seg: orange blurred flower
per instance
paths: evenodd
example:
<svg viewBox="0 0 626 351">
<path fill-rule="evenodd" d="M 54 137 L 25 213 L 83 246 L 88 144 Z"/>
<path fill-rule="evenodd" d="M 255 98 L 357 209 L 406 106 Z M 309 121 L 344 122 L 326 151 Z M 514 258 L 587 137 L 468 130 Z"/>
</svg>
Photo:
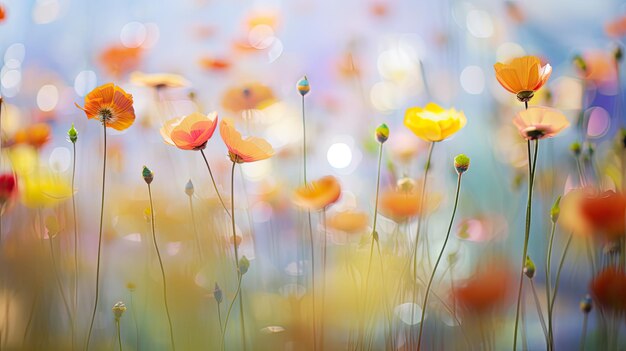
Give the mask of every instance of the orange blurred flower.
<svg viewBox="0 0 626 351">
<path fill-rule="evenodd" d="M 143 51 L 141 48 L 130 48 L 119 45 L 115 45 L 107 48 L 100 53 L 98 60 L 107 73 L 115 77 L 119 77 L 131 71 L 139 66 L 142 57 Z"/>
<path fill-rule="evenodd" d="M 526 56 L 517 58 L 506 64 L 497 62 L 494 66 L 497 80 L 505 89 L 512 93 L 517 95 L 517 98 L 521 101 L 529 101 L 533 96 L 535 91 L 539 90 L 547 81 L 551 74 L 553 68 L 548 64 L 542 67 L 539 58 L 532 56 Z"/>
<path fill-rule="evenodd" d="M 622 37 L 622 36 L 626 35 L 626 15 L 622 15 L 607 23 L 604 28 L 607 35 L 616 38 Z"/>
<path fill-rule="evenodd" d="M 514 125 L 516 126 L 523 137 L 528 140 L 534 140 L 552 137 L 556 135 L 570 124 L 566 117 L 558 110 L 550 108 L 537 106 L 528 108 L 517 113 L 513 120 Z"/>
<path fill-rule="evenodd" d="M 190 84 L 184 77 L 175 74 L 161 73 L 146 74 L 141 72 L 133 72 L 130 77 L 130 81 L 134 84 L 141 86 L 158 89 L 167 88 L 175 88 L 184 87 Z"/>
<path fill-rule="evenodd" d="M 337 179 L 332 176 L 326 176 L 316 180 L 312 181 L 294 191 L 294 202 L 296 205 L 309 210 L 321 210 L 336 202 L 340 198 L 341 192 L 341 188 Z"/>
<path fill-rule="evenodd" d="M 0 4 L 0 23 L 3 23 L 6 19 L 6 10 L 4 5 L 2 4 Z"/>
<path fill-rule="evenodd" d="M 51 130 L 50 126 L 45 123 L 36 123 L 24 128 L 18 130 L 15 134 L 13 140 L 15 144 L 28 144 L 32 146 L 37 149 L 41 148 L 44 145 L 50 140 Z"/>
<path fill-rule="evenodd" d="M 207 115 L 196 112 L 189 115 L 171 119 L 166 121 L 160 130 L 161 135 L 166 143 L 177 147 L 184 150 L 200 150 L 205 148 L 208 140 L 211 138 L 217 126 L 218 118 L 217 112 L 213 112 Z"/>
<path fill-rule="evenodd" d="M 275 96 L 270 88 L 260 83 L 251 83 L 245 85 L 228 89 L 225 93 L 222 99 L 222 105 L 227 110 L 234 113 L 239 113 L 246 110 L 259 109 L 266 107 L 275 101 Z"/>
<path fill-rule="evenodd" d="M 271 145 L 263 139 L 256 137 L 250 137 L 243 139 L 240 133 L 235 128 L 229 120 L 222 120 L 220 124 L 220 134 L 229 151 L 229 156 L 232 161 L 236 163 L 253 162 L 266 159 L 274 155 L 274 151 Z"/>
<path fill-rule="evenodd" d="M 364 231 L 367 227 L 369 219 L 367 214 L 363 212 L 354 210 L 344 210 L 336 213 L 329 217 L 326 223 L 330 228 L 339 231 L 352 234 L 355 233 L 360 233 Z"/>
<path fill-rule="evenodd" d="M 231 63 L 228 59 L 217 58 L 209 56 L 206 56 L 199 59 L 198 63 L 200 67 L 207 70 L 216 71 L 223 71 L 228 69 L 231 67 Z"/>
<path fill-rule="evenodd" d="M 420 205 L 421 193 L 413 183 L 419 183 L 405 178 L 398 181 L 399 185 L 397 187 L 384 190 L 381 194 L 379 202 L 380 210 L 381 214 L 399 223 L 409 220 L 422 212 Z M 425 207 L 426 211 L 434 211 L 439 205 L 442 197 L 438 194 L 430 192 L 425 200 Z M 412 182 L 409 186 L 407 181 Z"/>
<path fill-rule="evenodd" d="M 590 290 L 594 300 L 602 309 L 611 311 L 622 314 L 626 312 L 626 275 L 623 270 L 613 267 L 608 267 L 597 274 L 590 284 Z"/>
<path fill-rule="evenodd" d="M 127 93 L 121 88 L 111 83 L 109 83 L 96 88 L 86 95 L 84 107 L 80 107 L 78 104 L 74 104 L 86 113 L 88 119 L 96 119 L 107 126 L 119 131 L 124 130 L 131 126 L 135 119 L 135 115 L 133 105 L 133 99 L 132 95 Z"/>
<path fill-rule="evenodd" d="M 480 317 L 497 311 L 505 307 L 510 301 L 510 288 L 515 285 L 511 278 L 515 275 L 506 263 L 499 262 L 498 264 L 490 264 L 479 270 L 472 276 L 453 290 L 452 294 L 464 316 L 469 317 Z"/>
<path fill-rule="evenodd" d="M 599 234 L 605 239 L 609 241 L 618 239 L 624 235 L 626 216 L 626 199 L 623 194 L 612 191 L 607 191 L 600 193 L 588 193 L 582 197 L 580 205 L 580 212 L 589 225 L 592 231 Z"/>
<path fill-rule="evenodd" d="M 429 103 L 424 107 L 413 107 L 406 110 L 403 124 L 417 136 L 426 141 L 437 142 L 448 138 L 464 127 L 467 121 L 463 111 L 458 111 L 453 108 L 445 109 L 434 103 Z"/>
<path fill-rule="evenodd" d="M 266 10 L 264 11 L 255 11 L 249 14 L 245 20 L 246 26 L 250 29 L 260 25 L 265 25 L 270 27 L 275 30 L 279 23 L 279 13 L 275 11 L 270 11 Z"/>
<path fill-rule="evenodd" d="M 610 53 L 603 51 L 590 51 L 585 53 L 581 56 L 577 56 L 578 61 L 576 61 L 578 73 L 580 74 L 581 78 L 590 80 L 599 85 L 606 85 L 614 83 L 617 77 L 615 62 L 613 57 Z"/>
</svg>

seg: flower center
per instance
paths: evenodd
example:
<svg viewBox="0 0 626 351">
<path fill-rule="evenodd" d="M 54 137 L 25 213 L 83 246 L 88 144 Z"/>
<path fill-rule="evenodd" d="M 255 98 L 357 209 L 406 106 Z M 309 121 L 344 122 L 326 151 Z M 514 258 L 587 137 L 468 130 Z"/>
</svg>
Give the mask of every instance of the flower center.
<svg viewBox="0 0 626 351">
<path fill-rule="evenodd" d="M 228 155 L 232 162 L 237 163 L 243 163 L 243 159 L 238 155 L 230 151 L 229 150 Z"/>
<path fill-rule="evenodd" d="M 100 122 L 105 123 L 110 123 L 113 118 L 113 114 L 111 110 L 107 108 L 104 108 L 99 111 L 99 118 Z"/>
</svg>

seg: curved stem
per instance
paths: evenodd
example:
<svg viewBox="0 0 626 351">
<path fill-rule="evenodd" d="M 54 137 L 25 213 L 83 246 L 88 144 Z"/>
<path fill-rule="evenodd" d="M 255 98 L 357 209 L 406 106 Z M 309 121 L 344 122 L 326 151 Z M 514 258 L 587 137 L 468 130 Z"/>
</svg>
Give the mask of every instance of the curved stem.
<svg viewBox="0 0 626 351">
<path fill-rule="evenodd" d="M 538 140 L 535 140 L 535 145 L 534 154 L 532 158 L 532 164 L 531 161 L 531 143 L 529 139 L 527 142 L 529 179 L 526 215 L 526 221 L 524 239 L 522 262 L 520 271 L 519 286 L 518 291 L 515 323 L 514 332 L 513 350 L 516 350 L 517 342 L 517 335 L 519 320 L 520 307 L 522 290 L 524 273 L 524 267 L 526 259 L 529 239 L 531 223 L 532 200 L 532 196 L 534 181 L 535 169 L 538 151 Z M 527 108 L 527 101 L 526 106 Z"/>
<path fill-rule="evenodd" d="M 539 319 L 544 335 L 546 342 L 547 349 L 550 349 L 549 337 L 548 332 L 546 325 L 541 308 L 541 305 L 536 290 L 533 279 L 529 278 L 531 287 L 531 289 L 536 307 Z"/>
<path fill-rule="evenodd" d="M 431 287 L 435 274 L 444 252 L 449 238 L 458 205 L 459 196 L 460 194 L 461 180 L 462 174 L 459 174 L 458 176 L 456 192 L 455 201 L 451 218 L 449 224 L 444 243 L 437 259 L 429 280 L 426 290 L 422 307 L 422 312 L 421 316 L 419 333 L 418 338 L 417 350 L 419 351 L 421 348 L 421 343 L 423 330 L 424 320 L 426 313 L 427 305 L 429 294 Z"/>
<path fill-rule="evenodd" d="M 74 294 L 74 312 L 76 315 L 78 308 L 78 282 L 79 278 L 78 263 L 78 242 L 77 221 L 75 197 L 74 190 L 75 192 L 75 182 L 76 160 L 76 148 L 75 143 L 72 143 L 73 149 L 72 174 L 71 186 L 72 192 L 72 203 L 73 215 L 74 237 L 74 288 L 73 286 Z M 74 319 L 74 323 L 77 321 Z"/>
<path fill-rule="evenodd" d="M 553 245 L 555 233 L 556 226 L 556 222 L 552 222 L 551 230 L 548 248 L 546 256 L 546 265 L 545 269 L 546 289 L 547 313 L 548 319 L 547 328 L 548 326 L 548 349 L 553 351 L 554 347 L 553 335 L 552 320 L 552 307 L 550 302 L 551 300 L 551 261 Z"/>
<path fill-rule="evenodd" d="M 120 321 L 121 320 L 117 319 L 116 320 L 117 337 L 118 341 L 119 349 L 120 351 L 124 350 L 122 349 L 121 334 Z"/>
<path fill-rule="evenodd" d="M 54 239 L 50 235 L 48 239 L 49 243 L 50 251 L 53 268 L 55 275 L 56 280 L 60 294 L 62 298 L 68 317 L 71 329 L 72 351 L 74 348 L 74 325 L 73 318 L 69 304 L 67 299 L 65 295 L 59 272 L 56 261 L 52 240 Z"/>
<path fill-rule="evenodd" d="M 573 235 L 570 233 L 569 237 L 567 241 L 566 245 L 563 250 L 560 258 L 559 265 L 557 271 L 554 289 L 551 299 L 550 304 L 550 311 L 553 312 L 554 308 L 554 306 L 557 295 L 560 282 L 561 272 L 564 265 L 564 262 L 569 249 L 570 245 L 571 244 Z"/>
<path fill-rule="evenodd" d="M 107 152 L 106 123 L 103 122 L 104 147 L 103 148 L 103 165 L 102 182 L 101 205 L 100 219 L 98 243 L 96 275 L 95 296 L 94 303 L 90 325 L 86 342 L 85 350 L 89 350 L 89 346 L 98 305 L 99 295 L 99 286 L 102 244 L 103 223 L 105 196 L 105 183 Z"/>
<path fill-rule="evenodd" d="M 153 240 L 159 263 L 163 284 L 163 292 L 164 304 L 168 321 L 169 329 L 170 339 L 172 350 L 175 350 L 175 346 L 173 330 L 172 322 L 168 305 L 167 290 L 166 278 L 165 274 L 161 255 L 158 246 L 156 238 L 155 229 L 155 220 L 153 202 L 152 198 L 151 187 L 148 183 L 148 188 L 150 204 L 151 222 L 151 228 Z"/>
<path fill-rule="evenodd" d="M 220 328 L 220 332 L 223 332 L 222 322 L 221 313 L 221 307 L 219 302 L 217 302 L 217 310 L 218 320 Z"/>
<path fill-rule="evenodd" d="M 230 217 L 232 215 L 231 214 L 228 210 L 219 192 L 211 169 L 203 149 L 202 151 L 202 148 L 200 151 L 203 158 L 207 167 L 209 173 L 214 189 L 223 208 Z"/>
<path fill-rule="evenodd" d="M 234 296 L 233 299 L 229 305 L 226 316 L 224 324 L 224 327 L 222 331 L 221 344 L 220 349 L 224 350 L 225 348 L 225 336 L 227 329 L 227 327 L 233 306 L 236 300 L 240 293 L 242 276 L 238 273 L 238 282 L 236 291 Z"/>
</svg>

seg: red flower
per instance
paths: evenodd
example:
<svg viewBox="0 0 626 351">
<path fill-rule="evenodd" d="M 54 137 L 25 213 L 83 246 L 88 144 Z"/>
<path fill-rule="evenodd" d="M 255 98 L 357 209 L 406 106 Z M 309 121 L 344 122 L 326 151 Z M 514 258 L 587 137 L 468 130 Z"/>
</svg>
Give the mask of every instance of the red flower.
<svg viewBox="0 0 626 351">
<path fill-rule="evenodd" d="M 581 202 L 581 212 L 584 218 L 589 224 L 593 231 L 601 235 L 607 240 L 614 240 L 624 235 L 626 215 L 626 199 L 622 194 L 611 191 L 606 191 L 601 193 L 591 194 L 584 196 Z"/>
<path fill-rule="evenodd" d="M 476 317 L 485 315 L 498 310 L 506 305 L 510 300 L 510 287 L 513 286 L 511 278 L 513 274 L 506 264 L 491 264 L 475 274 L 462 285 L 453 290 L 453 296 L 467 317 Z"/>
<path fill-rule="evenodd" d="M 17 179 L 13 173 L 4 173 L 0 175 L 0 206 L 3 205 L 11 198 L 16 194 L 17 188 Z"/>
<path fill-rule="evenodd" d="M 590 290 L 594 300 L 601 308 L 619 313 L 623 313 L 626 312 L 626 275 L 623 270 L 612 267 L 608 267 L 602 271 L 591 281 Z"/>
</svg>

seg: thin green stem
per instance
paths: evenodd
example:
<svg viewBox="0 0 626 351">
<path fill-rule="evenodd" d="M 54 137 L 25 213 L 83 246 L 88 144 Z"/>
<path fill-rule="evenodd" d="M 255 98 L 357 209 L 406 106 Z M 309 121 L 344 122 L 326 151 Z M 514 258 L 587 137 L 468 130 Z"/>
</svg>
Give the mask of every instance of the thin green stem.
<svg viewBox="0 0 626 351">
<path fill-rule="evenodd" d="M 103 233 L 104 208 L 105 198 L 105 178 L 106 174 L 107 148 L 107 142 L 106 123 L 102 122 L 104 139 L 103 154 L 102 190 L 101 197 L 101 206 L 99 230 L 97 258 L 96 275 L 95 296 L 91 320 L 86 343 L 85 350 L 89 350 L 89 347 L 99 299 L 100 268 L 101 264 L 102 239 Z"/>
<path fill-rule="evenodd" d="M 50 254 L 54 272 L 59 291 L 63 301 L 63 303 L 67 313 L 71 330 L 72 350 L 74 349 L 74 325 L 73 318 L 69 304 L 64 291 L 63 286 L 59 272 L 54 252 L 53 243 L 53 237 L 49 235 L 48 241 L 49 241 Z"/>
<path fill-rule="evenodd" d="M 302 115 L 303 137 L 303 174 L 304 182 L 306 185 L 307 179 L 307 149 L 306 144 L 307 146 L 306 137 L 306 128 L 305 107 L 305 99 L 303 94 L 302 97 L 301 101 L 302 107 Z"/>
<path fill-rule="evenodd" d="M 205 261 L 203 257 L 201 244 L 198 233 L 196 223 L 195 216 L 192 199 L 192 195 L 190 195 L 189 198 L 189 206 L 191 215 L 193 230 L 199 257 L 201 263 Z"/>
<path fill-rule="evenodd" d="M 202 148 L 200 151 L 203 158 L 207 167 L 212 183 L 212 184 L 220 202 L 223 208 L 228 215 L 231 216 L 231 214 L 228 210 L 220 194 L 218 189 L 211 169 L 203 149 L 202 151 Z"/>
<path fill-rule="evenodd" d="M 156 238 L 155 227 L 155 222 L 154 209 L 150 184 L 147 184 L 148 188 L 150 204 L 151 224 L 151 228 L 153 240 L 154 245 L 158 260 L 163 283 L 163 294 L 164 304 L 168 321 L 169 329 L 170 339 L 172 350 L 175 350 L 175 346 L 173 328 L 168 304 L 167 291 L 167 286 L 165 273 L 163 265 L 162 257 L 161 257 Z"/>
<path fill-rule="evenodd" d="M 140 350 L 139 346 L 139 342 L 140 338 L 139 337 L 139 333 L 138 320 L 137 320 L 135 304 L 134 305 L 133 291 L 131 291 L 130 294 L 131 312 L 134 323 L 136 334 L 136 350 L 138 351 Z"/>
<path fill-rule="evenodd" d="M 121 320 L 117 319 L 116 320 L 117 337 L 118 341 L 119 349 L 120 351 L 124 350 L 122 349 L 121 334 L 120 321 Z"/>
<path fill-rule="evenodd" d="M 75 197 L 75 182 L 76 160 L 76 146 L 74 142 L 72 143 L 73 149 L 72 174 L 71 186 L 72 192 L 73 225 L 74 229 L 74 288 L 74 307 L 74 314 L 77 314 L 78 306 L 78 283 L 79 277 L 78 260 L 78 240 L 77 221 Z M 76 322 L 76 318 L 74 318 L 74 323 Z"/>
<path fill-rule="evenodd" d="M 220 304 L 219 302 L 215 302 L 217 303 L 217 311 L 218 319 L 220 330 L 220 332 L 223 332 L 222 320 L 221 315 L 221 309 Z"/>
<path fill-rule="evenodd" d="M 238 247 L 236 237 L 236 226 L 234 212 L 234 178 L 236 162 L 233 162 L 231 170 L 231 218 L 233 241 L 234 250 L 235 256 L 235 260 L 238 278 L 238 286 L 236 295 L 238 296 L 239 302 L 239 308 L 241 331 L 241 337 L 243 345 L 243 350 L 245 351 L 246 347 L 245 332 L 245 323 L 243 309 L 243 302 L 241 289 L 241 285 L 242 275 L 239 264 L 239 258 Z"/>
<path fill-rule="evenodd" d="M 452 215 L 449 224 L 444 243 L 437 259 L 434 267 L 428 282 L 422 306 L 422 310 L 420 323 L 420 327 L 418 336 L 417 349 L 419 351 L 421 348 L 421 343 L 423 332 L 424 318 L 425 318 L 429 294 L 431 287 L 435 274 L 444 252 L 450 235 L 456 212 L 458 206 L 458 202 L 460 193 L 462 173 L 461 172 L 458 176 L 455 199 Z"/>
<path fill-rule="evenodd" d="M 585 349 L 586 339 L 588 323 L 588 313 L 584 313 L 583 320 L 581 337 L 580 344 L 580 351 L 584 351 Z"/>
<path fill-rule="evenodd" d="M 229 320 L 231 314 L 232 308 L 240 293 L 241 287 L 241 282 L 242 278 L 241 274 L 238 274 L 238 282 L 236 291 L 227 311 L 226 318 L 224 323 L 224 327 L 222 331 L 221 344 L 220 349 L 224 350 L 225 348 L 225 335 L 226 333 Z"/>
<path fill-rule="evenodd" d="M 536 307 L 537 312 L 538 316 L 546 342 L 547 349 L 549 349 L 549 337 L 548 332 L 545 321 L 542 311 L 541 306 L 536 289 L 534 283 L 533 279 L 529 278 L 531 289 Z"/>
<path fill-rule="evenodd" d="M 534 154 L 532 158 L 532 164 L 531 161 L 531 141 L 527 140 L 528 162 L 528 168 L 529 178 L 528 193 L 526 213 L 526 221 L 524 239 L 522 262 L 520 272 L 519 284 L 517 300 L 516 314 L 514 332 L 513 350 L 516 350 L 520 308 L 524 273 L 524 267 L 526 259 L 528 247 L 531 223 L 532 205 L 532 197 L 538 150 L 538 140 L 535 140 Z"/>
<path fill-rule="evenodd" d="M 322 251 L 322 288 L 321 307 L 320 330 L 320 346 L 323 351 L 324 349 L 324 329 L 325 307 L 326 281 L 327 261 L 327 237 L 326 210 L 325 206 L 322 212 L 322 218 L 324 231 L 323 235 L 324 235 Z"/>
<path fill-rule="evenodd" d="M 554 306 L 557 295 L 560 282 L 561 275 L 562 269 L 564 265 L 565 259 L 572 241 L 573 236 L 570 232 L 570 234 L 561 255 L 557 271 L 554 288 L 551 299 L 550 304 L 550 311 L 553 312 L 554 310 Z"/>
<path fill-rule="evenodd" d="M 554 220 L 552 223 L 550 236 L 549 241 L 548 249 L 546 255 L 545 279 L 546 291 L 547 310 L 548 324 L 548 349 L 553 351 L 554 347 L 553 333 L 552 320 L 552 306 L 550 302 L 551 300 L 551 261 L 554 238 L 555 235 L 556 223 Z"/>
</svg>

